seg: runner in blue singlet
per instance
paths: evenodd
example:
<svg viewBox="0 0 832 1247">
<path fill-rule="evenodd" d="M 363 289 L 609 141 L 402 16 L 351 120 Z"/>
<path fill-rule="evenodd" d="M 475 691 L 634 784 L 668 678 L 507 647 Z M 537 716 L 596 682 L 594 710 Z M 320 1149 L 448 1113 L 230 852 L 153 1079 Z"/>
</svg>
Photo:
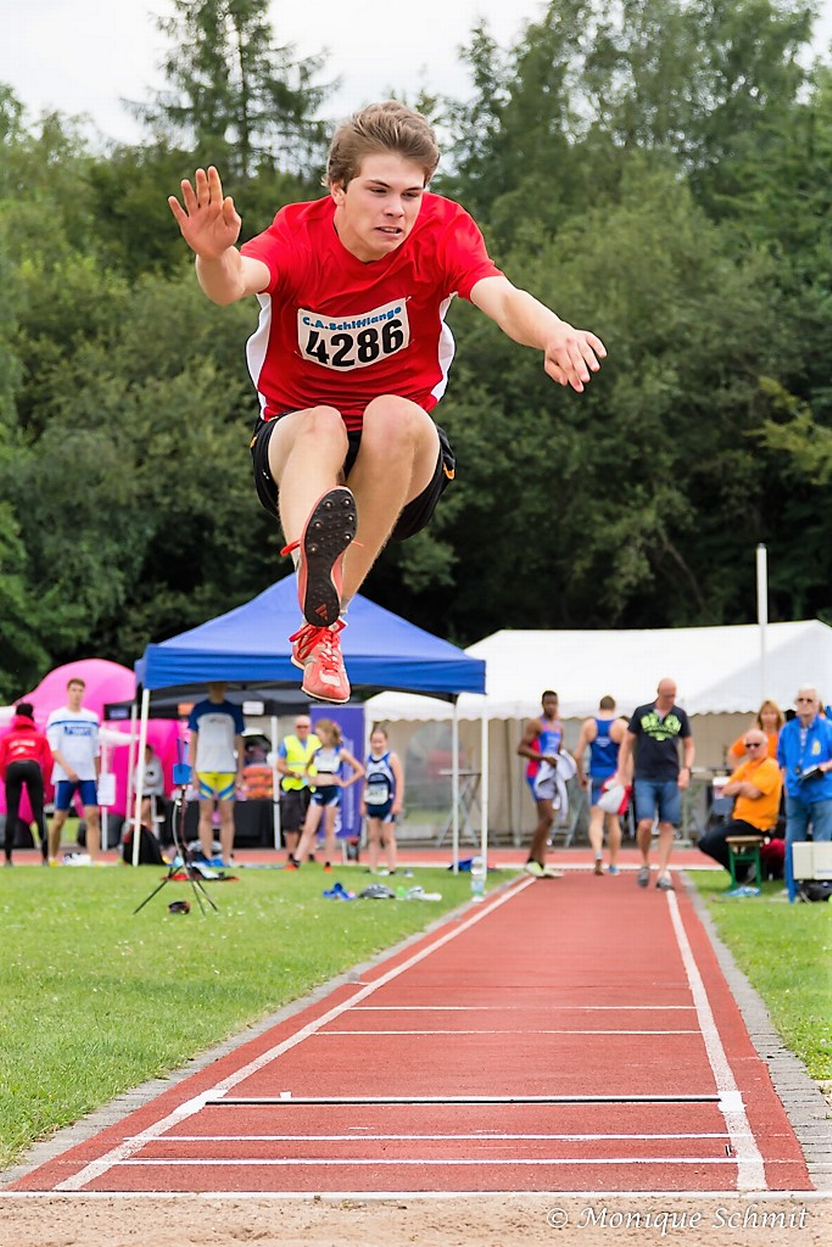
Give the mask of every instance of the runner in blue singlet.
<svg viewBox="0 0 832 1247">
<path fill-rule="evenodd" d="M 539 768 L 533 778 L 529 776 L 527 766 L 527 777 L 537 809 L 537 821 L 524 870 L 535 877 L 558 877 L 559 872 L 550 870 L 545 864 L 549 837 L 555 819 L 553 773 L 557 765 L 563 737 L 562 726 L 558 716 L 558 696 L 552 690 L 546 690 L 542 696 L 542 714 L 528 723 L 516 752 L 531 763 L 539 763 Z"/>
</svg>

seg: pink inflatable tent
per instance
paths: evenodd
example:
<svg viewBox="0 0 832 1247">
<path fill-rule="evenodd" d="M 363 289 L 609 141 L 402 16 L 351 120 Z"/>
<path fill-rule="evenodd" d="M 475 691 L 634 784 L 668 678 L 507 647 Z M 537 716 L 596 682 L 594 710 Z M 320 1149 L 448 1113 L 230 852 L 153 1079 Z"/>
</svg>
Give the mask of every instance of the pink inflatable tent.
<svg viewBox="0 0 832 1247">
<path fill-rule="evenodd" d="M 133 671 L 116 663 L 102 659 L 84 659 L 64 665 L 49 672 L 35 689 L 16 698 L 14 702 L 27 701 L 33 703 L 35 722 L 44 731 L 49 712 L 66 704 L 66 687 L 70 678 L 79 677 L 86 682 L 84 706 L 102 716 L 107 704 L 132 700 L 135 695 L 135 676 Z M 103 721 L 102 767 L 115 775 L 116 790 L 115 803 L 108 808 L 113 815 L 125 816 L 128 804 L 128 765 L 130 723 Z M 167 792 L 172 788 L 171 769 L 177 758 L 177 743 L 182 737 L 182 728 L 178 721 L 154 719 L 148 723 L 148 737 L 163 765 Z M 21 805 L 21 816 L 25 821 L 32 817 L 25 795 Z M 0 783 L 0 812 L 5 813 L 5 794 Z M 112 739 L 117 733 L 123 737 L 123 745 Z M 47 801 L 52 797 L 51 785 L 47 784 Z"/>
</svg>

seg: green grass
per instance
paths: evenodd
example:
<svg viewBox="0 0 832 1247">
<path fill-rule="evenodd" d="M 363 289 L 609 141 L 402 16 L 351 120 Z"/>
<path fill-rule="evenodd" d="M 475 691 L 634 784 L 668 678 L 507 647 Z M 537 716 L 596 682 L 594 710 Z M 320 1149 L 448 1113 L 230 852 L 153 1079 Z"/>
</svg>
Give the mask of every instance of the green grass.
<svg viewBox="0 0 832 1247">
<path fill-rule="evenodd" d="M 413 878 L 386 881 L 442 893 L 442 902 L 330 901 L 320 894 L 336 878 L 357 893 L 371 880 L 359 867 L 344 867 L 329 875 L 314 867 L 292 874 L 274 870 L 240 870 L 238 883 L 206 884 L 220 911 L 201 917 L 189 883 L 171 882 L 136 916 L 132 912 L 162 877 L 159 868 L 64 868 L 53 870 L 18 865 L 0 873 L 0 1168 L 14 1162 L 36 1140 L 72 1122 L 147 1078 L 167 1075 L 196 1054 L 426 926 L 470 897 L 469 876 L 438 868 L 416 869 Z M 167 903 L 182 898 L 192 902 L 189 915 L 170 915 Z"/>
<path fill-rule="evenodd" d="M 730 949 L 736 961 L 767 1006 L 773 1022 L 788 1048 L 802 1059 L 812 1077 L 820 1081 L 832 1079 L 832 902 L 807 904 L 784 902 L 782 881 L 764 883 L 760 898 L 723 899 L 729 880 L 723 872 L 689 872 L 708 907 L 720 938 Z"/>
</svg>

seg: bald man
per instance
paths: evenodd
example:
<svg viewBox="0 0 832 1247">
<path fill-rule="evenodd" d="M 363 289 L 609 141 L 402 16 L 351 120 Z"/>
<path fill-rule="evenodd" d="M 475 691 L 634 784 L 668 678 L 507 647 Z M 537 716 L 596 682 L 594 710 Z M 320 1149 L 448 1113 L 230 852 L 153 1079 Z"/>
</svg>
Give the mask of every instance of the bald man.
<svg viewBox="0 0 832 1247">
<path fill-rule="evenodd" d="M 623 784 L 634 752 L 634 795 L 637 824 L 637 842 L 643 860 L 636 879 L 639 887 L 646 888 L 650 883 L 650 852 L 654 820 L 658 820 L 658 868 L 656 887 L 666 891 L 674 890 L 669 865 L 675 831 L 681 821 L 681 793 L 689 787 L 695 751 L 688 715 L 676 702 L 677 688 L 674 679 L 664 678 L 658 683 L 656 700 L 637 708 L 631 718 L 620 746 L 616 782 Z M 680 745 L 682 754 L 680 767 Z"/>
</svg>

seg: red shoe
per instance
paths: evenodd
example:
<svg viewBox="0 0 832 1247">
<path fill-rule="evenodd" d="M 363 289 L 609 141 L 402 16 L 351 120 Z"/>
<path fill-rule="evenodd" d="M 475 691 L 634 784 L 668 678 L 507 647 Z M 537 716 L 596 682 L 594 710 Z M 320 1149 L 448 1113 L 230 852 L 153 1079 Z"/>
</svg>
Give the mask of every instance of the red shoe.
<svg viewBox="0 0 832 1247">
<path fill-rule="evenodd" d="M 347 487 L 336 487 L 323 494 L 312 510 L 299 540 L 284 547 L 282 554 L 288 554 L 299 548 L 301 555 L 297 570 L 299 603 L 305 620 L 314 627 L 328 627 L 338 622 L 341 606 L 343 555 L 355 536 L 357 525 L 357 514 L 354 496 Z"/>
<path fill-rule="evenodd" d="M 348 702 L 350 695 L 350 687 L 341 653 L 339 634 L 346 625 L 340 618 L 332 627 L 315 627 L 307 623 L 289 638 L 292 643 L 291 661 L 305 672 L 301 690 L 313 699 L 336 703 Z"/>
</svg>

